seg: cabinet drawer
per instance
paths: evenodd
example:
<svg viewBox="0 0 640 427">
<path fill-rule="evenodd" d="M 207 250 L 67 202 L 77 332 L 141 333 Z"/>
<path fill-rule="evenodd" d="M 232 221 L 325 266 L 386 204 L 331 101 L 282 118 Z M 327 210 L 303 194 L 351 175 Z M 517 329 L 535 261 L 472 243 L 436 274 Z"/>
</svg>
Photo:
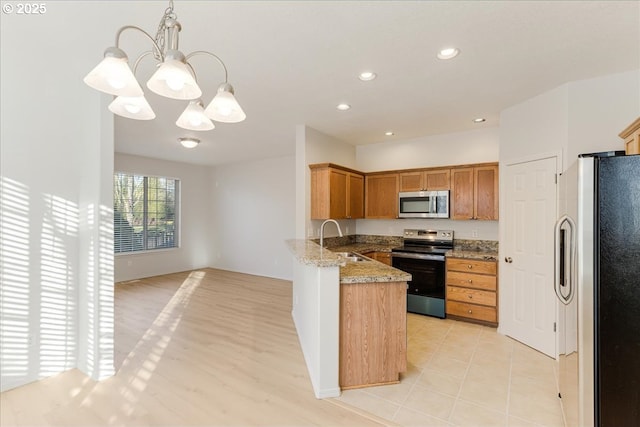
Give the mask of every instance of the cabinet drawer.
<svg viewBox="0 0 640 427">
<path fill-rule="evenodd" d="M 496 276 L 473 274 L 451 271 L 446 271 L 446 285 L 461 286 L 486 290 L 496 291 L 497 287 L 496 282 L 497 284 Z"/>
<path fill-rule="evenodd" d="M 496 308 L 452 301 L 447 301 L 446 306 L 446 313 L 452 315 L 474 319 L 488 322 L 497 323 L 497 313 Z"/>
<path fill-rule="evenodd" d="M 484 305 L 495 307 L 496 305 L 496 293 L 494 292 L 451 286 L 447 286 L 447 300 L 451 300 Z"/>
<path fill-rule="evenodd" d="M 469 272 L 484 274 L 491 274 L 495 275 L 497 271 L 497 263 L 493 261 L 486 261 L 465 259 L 455 258 L 447 258 L 446 265 L 448 270 L 462 271 Z"/>
</svg>

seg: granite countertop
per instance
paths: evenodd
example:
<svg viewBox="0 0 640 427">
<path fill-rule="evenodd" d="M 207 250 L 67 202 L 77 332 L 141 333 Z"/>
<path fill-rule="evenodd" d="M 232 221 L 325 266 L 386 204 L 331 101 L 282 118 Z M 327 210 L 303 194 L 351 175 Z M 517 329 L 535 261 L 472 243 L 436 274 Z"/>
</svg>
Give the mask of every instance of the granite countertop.
<svg viewBox="0 0 640 427">
<path fill-rule="evenodd" d="M 355 252 L 361 254 L 365 254 L 369 252 L 391 252 L 391 249 L 397 245 L 390 246 L 389 244 L 373 243 L 353 243 L 348 245 L 333 246 L 329 248 L 331 251 L 338 252 Z"/>
<path fill-rule="evenodd" d="M 453 250 L 447 252 L 445 257 L 450 257 L 491 261 L 497 261 L 498 257 L 498 252 L 492 247 L 483 247 L 455 246 Z M 355 252 L 361 254 L 374 251 L 379 252 L 391 252 L 391 249 L 398 245 L 393 245 L 377 243 L 354 243 L 335 247 L 331 247 L 330 250 L 336 252 Z"/>
<path fill-rule="evenodd" d="M 494 261 L 498 261 L 498 253 L 493 251 L 479 250 L 471 250 L 459 249 L 455 248 L 452 250 L 447 252 L 445 256 L 447 257 L 451 257 L 469 259 L 477 260 Z"/>
<path fill-rule="evenodd" d="M 411 280 L 410 274 L 364 256 L 365 261 L 347 261 L 334 252 L 354 252 L 360 254 L 374 250 L 381 250 L 382 245 L 366 244 L 362 247 L 357 244 L 349 245 L 328 249 L 322 248 L 316 243 L 309 240 L 296 239 L 287 241 L 288 246 L 298 261 L 304 264 L 322 267 L 331 267 L 336 266 L 340 267 L 340 283 L 402 282 Z"/>
</svg>

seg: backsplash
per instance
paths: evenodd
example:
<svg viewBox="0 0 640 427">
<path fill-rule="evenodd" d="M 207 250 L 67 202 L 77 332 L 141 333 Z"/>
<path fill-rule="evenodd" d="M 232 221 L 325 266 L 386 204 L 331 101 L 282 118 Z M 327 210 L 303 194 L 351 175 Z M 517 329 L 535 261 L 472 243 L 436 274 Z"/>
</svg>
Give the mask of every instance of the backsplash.
<svg viewBox="0 0 640 427">
<path fill-rule="evenodd" d="M 336 247 L 359 243 L 377 244 L 392 247 L 403 246 L 403 236 L 365 235 L 350 235 L 341 237 L 327 237 L 324 239 L 325 247 Z M 480 240 L 454 239 L 454 249 L 460 251 L 469 251 L 498 252 L 499 242 L 492 240 Z M 320 239 L 310 239 L 318 244 Z"/>
<path fill-rule="evenodd" d="M 474 240 L 458 239 L 454 239 L 454 247 L 456 250 L 469 251 L 498 252 L 498 241 L 490 240 Z"/>
<path fill-rule="evenodd" d="M 378 244 L 391 247 L 398 246 L 402 246 L 403 242 L 403 238 L 400 236 L 365 235 L 347 235 L 349 236 L 337 237 L 328 237 L 324 238 L 325 247 L 333 247 L 344 246 L 352 244 L 361 243 Z M 310 239 L 318 244 L 320 239 Z"/>
</svg>

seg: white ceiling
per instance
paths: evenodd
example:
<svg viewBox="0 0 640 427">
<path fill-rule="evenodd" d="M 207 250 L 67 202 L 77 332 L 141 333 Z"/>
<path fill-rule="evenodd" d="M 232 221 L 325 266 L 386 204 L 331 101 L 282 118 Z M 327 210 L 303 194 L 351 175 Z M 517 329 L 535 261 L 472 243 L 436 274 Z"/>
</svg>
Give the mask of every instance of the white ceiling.
<svg viewBox="0 0 640 427">
<path fill-rule="evenodd" d="M 147 95 L 158 118 L 148 122 L 116 118 L 116 152 L 201 164 L 217 164 L 294 154 L 296 124 L 304 124 L 349 143 L 359 145 L 474 129 L 484 126 L 498 127 L 499 111 L 565 83 L 640 68 L 640 1 L 186 1 L 176 0 L 174 9 L 182 26 L 180 49 L 186 54 L 195 50 L 209 50 L 222 58 L 229 71 L 229 79 L 248 118 L 239 124 L 216 124 L 215 130 L 204 132 L 185 131 L 175 126 L 175 121 L 187 103 Z M 119 25 L 138 25 L 153 35 L 168 2 L 98 2 L 96 7 L 108 8 L 111 19 L 101 24 L 93 36 L 112 41 Z M 223 76 L 222 69 L 210 57 L 196 56 L 191 60 L 208 104 Z M 141 35 L 126 31 L 119 42 L 132 61 L 150 45 Z M 436 59 L 436 51 L 447 46 L 457 46 L 462 53 L 450 62 Z M 175 141 L 182 136 L 198 136 L 203 142 L 193 150 L 184 149 Z M 143 61 L 136 75 L 144 81 L 152 74 L 152 60 Z M 364 83 L 356 77 L 363 69 L 377 72 L 378 79 Z M 334 107 L 341 102 L 352 104 L 352 109 L 342 113 Z M 479 126 L 471 121 L 478 116 L 488 120 Z M 396 133 L 392 138 L 383 134 L 389 129 Z M 96 52 L 96 64 L 102 53 Z"/>
</svg>

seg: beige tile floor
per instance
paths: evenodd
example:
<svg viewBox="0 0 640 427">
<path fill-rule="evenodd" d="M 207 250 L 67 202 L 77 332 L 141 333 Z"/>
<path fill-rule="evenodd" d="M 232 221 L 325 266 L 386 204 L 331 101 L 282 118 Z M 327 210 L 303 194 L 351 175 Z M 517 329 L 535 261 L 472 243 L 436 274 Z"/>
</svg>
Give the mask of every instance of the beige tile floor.
<svg viewBox="0 0 640 427">
<path fill-rule="evenodd" d="M 509 426 L 564 426 L 556 384 L 554 360 L 512 339 L 497 333 L 496 329 L 447 319 L 440 319 L 408 313 L 408 371 L 403 375 L 400 384 L 365 388 L 345 391 L 336 399 L 403 426 L 471 426 L 478 427 Z"/>
</svg>

